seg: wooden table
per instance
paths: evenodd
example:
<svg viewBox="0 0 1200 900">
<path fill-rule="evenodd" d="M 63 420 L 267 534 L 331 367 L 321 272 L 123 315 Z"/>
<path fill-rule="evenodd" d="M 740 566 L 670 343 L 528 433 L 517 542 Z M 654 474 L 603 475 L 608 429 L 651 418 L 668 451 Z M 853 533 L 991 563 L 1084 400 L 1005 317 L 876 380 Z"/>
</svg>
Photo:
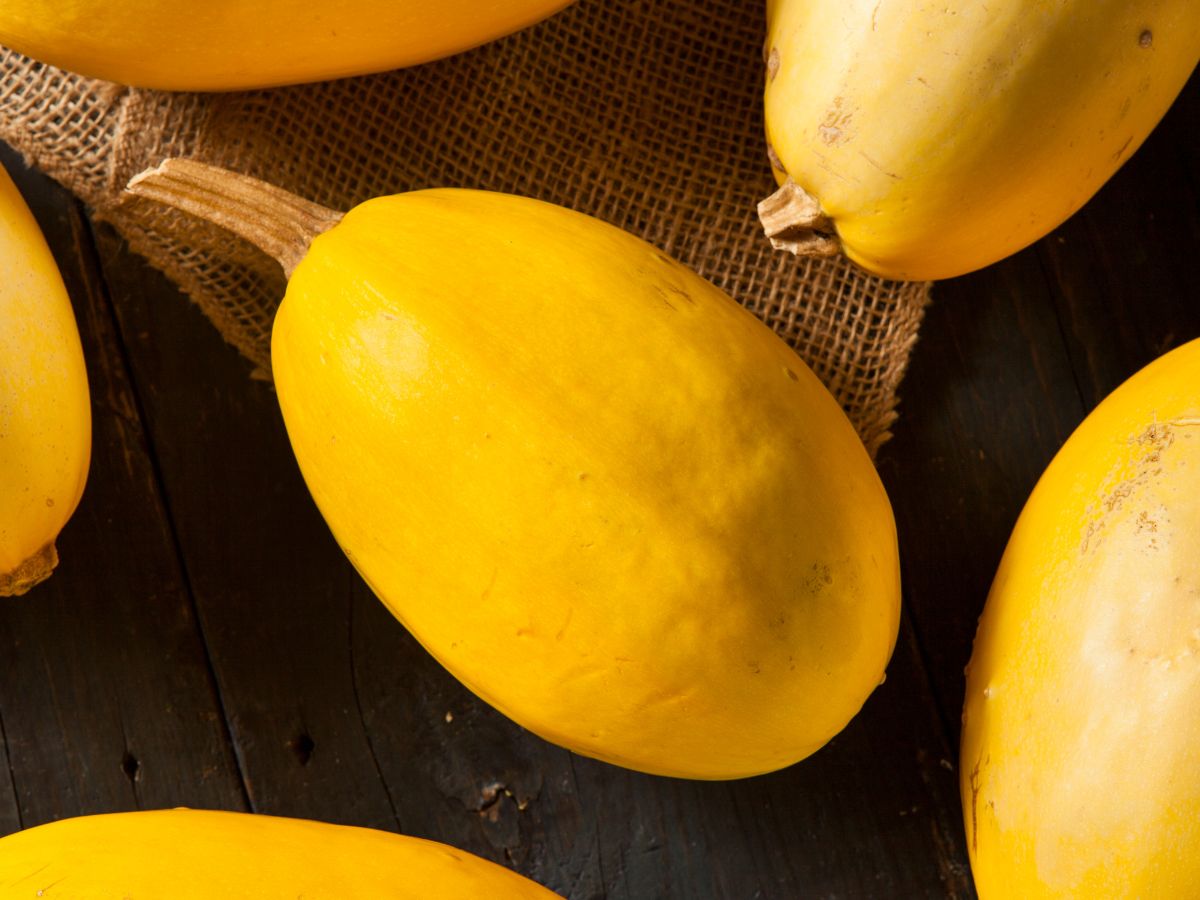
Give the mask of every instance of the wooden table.
<svg viewBox="0 0 1200 900">
<path fill-rule="evenodd" d="M 1081 213 L 1031 249 L 975 275 L 939 284 L 903 389 L 901 418 L 878 462 L 895 508 L 901 540 L 905 617 L 887 680 L 847 729 L 814 757 L 777 774 L 731 783 L 695 783 L 630 773 L 545 744 L 484 706 L 435 664 L 360 582 L 331 538 L 300 480 L 271 391 L 182 297 L 64 191 L 0 151 L 42 224 L 74 298 L 89 366 L 95 418 L 93 468 L 82 504 L 60 540 L 62 563 L 54 578 L 24 598 L 0 603 L 0 834 L 78 814 L 184 805 L 307 817 L 401 831 L 442 840 L 514 867 L 571 898 L 872 898 L 972 897 L 957 788 L 957 744 L 964 666 L 992 574 L 1019 510 L 1045 464 L 1090 408 L 1150 359 L 1200 333 L 1200 78 L 1196 78 L 1147 144 Z"/>
</svg>

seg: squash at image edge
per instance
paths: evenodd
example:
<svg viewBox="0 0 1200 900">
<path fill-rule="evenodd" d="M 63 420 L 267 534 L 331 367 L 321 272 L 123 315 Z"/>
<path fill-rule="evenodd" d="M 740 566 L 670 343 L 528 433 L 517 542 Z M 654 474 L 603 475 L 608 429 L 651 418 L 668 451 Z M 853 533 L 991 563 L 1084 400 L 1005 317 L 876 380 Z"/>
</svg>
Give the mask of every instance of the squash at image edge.
<svg viewBox="0 0 1200 900">
<path fill-rule="evenodd" d="M 969 664 L 960 772 L 965 821 L 974 877 L 982 900 L 1140 896 L 1157 900 L 1193 900 L 1200 885 L 1200 339 L 1156 360 L 1120 387 L 1087 417 L 1048 467 L 1018 520 L 989 595 Z"/>
<path fill-rule="evenodd" d="M 54 542 L 80 501 L 88 472 L 91 446 L 91 413 L 85 366 L 73 310 L 60 274 L 36 222 L 7 173 L 0 166 L 0 597 L 22 594 L 50 575 L 58 559 Z"/>
<path fill-rule="evenodd" d="M 313 900 L 553 900 L 559 896 L 508 869 L 441 843 L 376 830 L 271 816 L 201 810 L 177 809 L 87 816 L 62 820 L 0 838 L 0 900 L 62 899 L 69 900 L 292 900 L 300 897 Z"/>
<path fill-rule="evenodd" d="M 175 90 L 224 91 L 317 81 L 386 70 L 426 62 L 460 52 L 524 28 L 567 6 L 571 0 L 347 0 L 119 0 L 5 0 L 0 6 L 0 43 L 41 61 L 85 75 L 134 86 Z"/>
<path fill-rule="evenodd" d="M 1200 57 L 1200 4 L 1195 0 L 1011 0 L 993 3 L 964 0 L 918 3 L 865 0 L 769 0 L 764 121 L 775 174 L 784 189 L 760 205 L 763 223 L 776 246 L 810 256 L 841 252 L 871 272 L 890 278 L 917 280 L 949 278 L 994 263 L 1044 236 L 1082 206 L 1139 147 L 1182 88 Z"/>
</svg>

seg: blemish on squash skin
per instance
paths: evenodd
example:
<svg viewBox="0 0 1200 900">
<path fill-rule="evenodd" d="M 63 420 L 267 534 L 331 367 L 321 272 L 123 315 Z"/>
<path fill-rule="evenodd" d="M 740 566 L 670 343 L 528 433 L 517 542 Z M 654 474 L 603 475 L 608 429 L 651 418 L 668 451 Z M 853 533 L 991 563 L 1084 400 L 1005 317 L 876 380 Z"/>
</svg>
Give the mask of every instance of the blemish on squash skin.
<svg viewBox="0 0 1200 900">
<path fill-rule="evenodd" d="M 1134 473 L 1110 486 L 1096 504 L 1088 507 L 1084 512 L 1089 521 L 1081 539 L 1080 553 L 1085 554 L 1099 546 L 1103 537 L 1103 532 L 1108 516 L 1119 510 L 1135 491 L 1152 478 L 1162 474 L 1161 462 L 1163 453 L 1173 445 L 1175 438 L 1173 427 L 1181 423 L 1177 420 L 1169 423 L 1152 423 L 1137 435 L 1129 439 L 1129 443 L 1145 447 L 1144 454 L 1140 458 L 1130 461 Z M 1157 523 L 1150 519 L 1145 511 L 1138 517 L 1137 530 L 1157 531 Z"/>
<path fill-rule="evenodd" d="M 498 573 L 498 567 L 495 567 L 488 584 L 483 591 L 480 597 L 480 601 L 483 602 L 488 599 L 495 585 Z"/>
<path fill-rule="evenodd" d="M 829 146 L 837 146 L 846 142 L 851 137 L 850 130 L 852 124 L 854 111 L 843 109 L 844 99 L 839 95 L 834 100 L 824 119 L 817 129 L 822 141 Z"/>
<path fill-rule="evenodd" d="M 786 172 L 785 168 L 777 153 L 772 145 L 768 143 L 766 149 L 768 159 L 769 163 L 774 170 L 781 172 Z"/>
<path fill-rule="evenodd" d="M 1119 161 L 1132 142 L 1132 136 L 1130 136 L 1113 155 L 1113 161 Z"/>
<path fill-rule="evenodd" d="M 833 578 L 832 571 L 828 565 L 824 563 L 814 563 L 811 569 L 811 573 L 805 580 L 805 586 L 809 593 L 814 595 L 818 594 L 833 583 Z"/>
<path fill-rule="evenodd" d="M 684 288 L 674 285 L 669 285 L 668 289 L 688 304 L 694 306 L 696 302 L 690 293 Z"/>
<path fill-rule="evenodd" d="M 978 802 L 981 785 L 980 775 L 982 766 L 987 764 L 990 760 L 990 756 L 986 759 L 982 758 L 976 761 L 970 776 L 971 802 L 971 835 L 972 851 L 977 853 L 978 817 Z"/>
<path fill-rule="evenodd" d="M 898 174 L 891 172 L 886 169 L 877 161 L 864 152 L 860 150 L 859 155 L 875 168 L 894 180 L 899 180 L 900 176 Z"/>
<path fill-rule="evenodd" d="M 1138 45 L 1143 49 L 1150 49 L 1153 45 L 1153 35 L 1151 29 L 1144 29 L 1140 34 L 1138 40 Z"/>
<path fill-rule="evenodd" d="M 676 307 L 671 302 L 667 295 L 666 289 L 659 285 L 654 285 L 654 289 L 658 294 L 663 303 L 670 309 L 673 311 L 678 311 Z"/>
<path fill-rule="evenodd" d="M 568 609 L 566 617 L 562 625 L 556 633 L 555 638 L 556 641 L 562 641 L 566 631 L 570 624 L 573 617 L 574 608 L 570 607 Z"/>
<path fill-rule="evenodd" d="M 768 80 L 773 81 L 776 77 L 779 71 L 781 64 L 781 59 L 778 49 L 773 47 L 770 51 L 768 55 L 766 64 L 767 68 Z"/>
</svg>

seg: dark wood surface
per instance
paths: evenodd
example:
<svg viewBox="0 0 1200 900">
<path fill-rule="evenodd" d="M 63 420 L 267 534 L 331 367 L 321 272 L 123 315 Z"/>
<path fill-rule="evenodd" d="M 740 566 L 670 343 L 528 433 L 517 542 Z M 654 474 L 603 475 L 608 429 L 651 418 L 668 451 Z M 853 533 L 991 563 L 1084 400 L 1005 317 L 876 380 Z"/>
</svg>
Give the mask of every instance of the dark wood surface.
<svg viewBox="0 0 1200 900">
<path fill-rule="evenodd" d="M 52 244 L 74 301 L 89 365 L 95 419 L 92 470 L 83 503 L 60 539 L 62 563 L 54 578 L 25 597 L 0 603 L 0 834 L 75 814 L 179 806 L 242 809 L 390 829 L 441 840 L 511 866 L 571 898 L 972 898 L 957 789 L 956 752 L 965 663 L 990 580 L 1016 516 L 1043 467 L 1090 408 L 1151 358 L 1200 334 L 1200 83 L 1197 77 L 1146 145 L 1082 212 L 1033 248 L 982 272 L 938 285 L 902 394 L 901 418 L 878 463 L 894 505 L 901 539 L 905 616 L 887 680 L 845 731 L 809 760 L 773 775 L 727 783 L 699 783 L 640 775 L 576 756 L 537 739 L 483 705 L 436 665 L 371 595 L 342 556 L 302 486 L 272 393 L 186 300 L 64 191 L 0 151 Z"/>
</svg>

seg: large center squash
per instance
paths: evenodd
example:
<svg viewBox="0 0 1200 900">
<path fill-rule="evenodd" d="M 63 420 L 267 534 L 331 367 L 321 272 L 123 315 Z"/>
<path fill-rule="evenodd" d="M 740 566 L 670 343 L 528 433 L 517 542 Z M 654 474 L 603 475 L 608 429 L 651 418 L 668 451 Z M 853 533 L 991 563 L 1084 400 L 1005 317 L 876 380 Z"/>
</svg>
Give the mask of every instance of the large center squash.
<svg viewBox="0 0 1200 900">
<path fill-rule="evenodd" d="M 274 373 L 288 430 L 306 481 L 342 548 L 380 597 L 434 655 L 475 692 L 536 733 L 585 754 L 651 772 L 705 778 L 746 776 L 784 766 L 815 751 L 846 724 L 881 678 L 894 642 L 899 610 L 897 546 L 889 502 L 864 449 L 838 404 L 790 348 L 728 296 L 641 240 L 589 217 L 536 201 L 483 192 L 433 190 L 368 201 L 315 241 L 293 274 L 273 332 Z"/>
</svg>

